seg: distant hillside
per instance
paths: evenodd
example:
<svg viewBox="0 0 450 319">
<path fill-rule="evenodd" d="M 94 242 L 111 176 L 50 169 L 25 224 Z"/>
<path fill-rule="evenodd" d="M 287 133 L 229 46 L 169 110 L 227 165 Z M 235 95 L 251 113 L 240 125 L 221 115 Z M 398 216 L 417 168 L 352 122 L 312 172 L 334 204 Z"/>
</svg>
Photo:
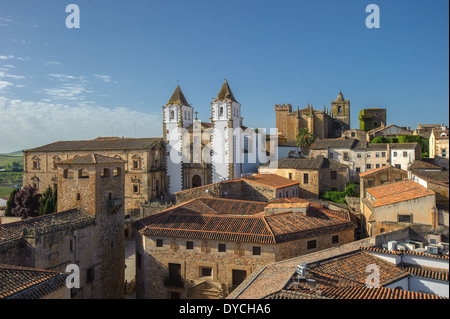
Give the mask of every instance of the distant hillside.
<svg viewBox="0 0 450 319">
<path fill-rule="evenodd" d="M 0 167 L 7 167 L 8 165 L 11 166 L 13 162 L 19 162 L 21 167 L 22 165 L 23 167 L 23 155 L 21 151 L 19 152 L 10 153 L 4 154 L 0 154 Z"/>
</svg>

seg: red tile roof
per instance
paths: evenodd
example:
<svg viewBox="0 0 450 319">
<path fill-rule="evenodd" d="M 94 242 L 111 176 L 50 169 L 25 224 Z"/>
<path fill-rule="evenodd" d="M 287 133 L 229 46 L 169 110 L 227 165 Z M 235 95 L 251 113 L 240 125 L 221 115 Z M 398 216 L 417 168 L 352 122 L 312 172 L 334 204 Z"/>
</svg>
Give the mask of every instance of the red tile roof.
<svg viewBox="0 0 450 319">
<path fill-rule="evenodd" d="M 246 177 L 242 177 L 241 179 L 247 182 L 253 183 L 257 183 L 262 185 L 277 189 L 291 186 L 295 185 L 299 185 L 299 181 L 294 181 L 290 179 L 282 177 L 282 176 L 274 174 L 253 174 L 252 176 Z"/>
<path fill-rule="evenodd" d="M 371 203 L 373 207 L 377 207 L 381 206 L 414 199 L 428 196 L 435 195 L 435 192 L 422 186 L 419 184 L 411 180 L 403 181 L 374 187 L 370 188 L 367 188 L 367 192 L 375 198 L 375 203 Z"/>
<path fill-rule="evenodd" d="M 53 271 L 30 268 L 15 266 L 0 264 L 0 299 L 16 298 L 25 299 L 31 298 L 33 299 L 42 297 L 52 292 L 65 286 L 65 281 L 66 275 Z"/>
<path fill-rule="evenodd" d="M 145 235 L 150 236 L 176 237 L 233 241 L 274 244 L 307 237 L 315 236 L 330 232 L 335 232 L 356 228 L 350 220 L 349 214 L 344 212 L 337 212 L 323 208 L 310 207 L 307 217 L 300 213 L 287 212 L 267 216 L 263 213 L 265 206 L 269 203 L 226 199 L 210 198 L 199 198 L 177 205 L 159 213 L 148 217 L 138 222 L 136 227 Z"/>
</svg>

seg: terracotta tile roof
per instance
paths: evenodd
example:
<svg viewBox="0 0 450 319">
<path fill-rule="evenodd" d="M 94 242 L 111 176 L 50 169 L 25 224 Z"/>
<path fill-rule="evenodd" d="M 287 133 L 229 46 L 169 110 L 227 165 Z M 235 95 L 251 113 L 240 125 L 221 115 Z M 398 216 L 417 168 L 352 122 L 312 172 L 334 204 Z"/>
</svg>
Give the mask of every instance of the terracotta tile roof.
<svg viewBox="0 0 450 319">
<path fill-rule="evenodd" d="M 438 170 L 438 171 L 442 170 L 442 168 L 438 166 L 428 162 L 420 160 L 415 160 L 414 163 L 409 166 L 409 169 L 412 170 Z"/>
<path fill-rule="evenodd" d="M 415 265 L 411 265 L 405 264 L 402 266 L 403 270 L 414 276 L 448 282 L 449 280 L 449 272 L 427 267 L 420 267 Z"/>
<path fill-rule="evenodd" d="M 23 152 L 33 152 L 31 151 L 40 152 L 79 151 L 88 151 L 111 150 L 126 150 L 147 149 L 151 149 L 156 146 L 158 142 L 162 142 L 162 138 L 134 138 L 104 137 L 100 137 L 92 140 L 66 141 L 59 141 L 49 144 L 31 149 L 26 150 Z"/>
<path fill-rule="evenodd" d="M 315 265 L 311 266 L 309 272 L 316 278 L 320 278 L 328 283 L 336 284 L 357 285 L 365 285 L 367 276 L 366 268 L 368 265 L 375 264 L 379 267 L 380 285 L 383 286 L 408 276 L 408 273 L 397 267 L 387 262 L 380 258 L 376 257 L 369 253 L 360 250 L 355 252 L 338 257 L 333 258 L 327 261 L 321 262 L 316 266 Z"/>
<path fill-rule="evenodd" d="M 247 182 L 260 184 L 269 187 L 278 189 L 281 188 L 287 187 L 300 184 L 299 183 L 299 182 L 274 174 L 253 174 L 252 176 L 246 177 L 242 177 L 241 179 Z"/>
<path fill-rule="evenodd" d="M 115 158 L 110 157 L 101 155 L 99 154 L 91 153 L 86 155 L 77 157 L 59 162 L 57 165 L 62 164 L 109 164 L 122 163 L 126 163 L 126 161 Z"/>
<path fill-rule="evenodd" d="M 53 271 L 30 268 L 0 264 L 0 299 L 38 299 L 65 286 L 65 280 L 68 275 Z"/>
<path fill-rule="evenodd" d="M 152 236 L 177 237 L 203 239 L 274 244 L 302 238 L 320 235 L 324 233 L 341 231 L 356 228 L 350 220 L 348 213 L 332 211 L 324 208 L 310 207 L 307 217 L 300 213 L 288 212 L 264 216 L 263 210 L 268 203 L 237 200 L 210 198 L 199 198 L 170 208 L 157 214 L 148 217 L 138 222 L 136 227 L 143 235 Z"/>
<path fill-rule="evenodd" d="M 365 287 L 347 287 L 343 288 L 339 287 L 330 287 L 326 288 L 321 291 L 321 295 L 334 299 L 402 299 L 449 299 L 431 294 L 403 290 L 399 290 L 390 288 L 383 287 L 375 288 L 369 288 Z"/>
<path fill-rule="evenodd" d="M 419 184 L 411 180 L 404 181 L 393 183 L 387 185 L 383 185 L 370 188 L 367 188 L 367 192 L 375 198 L 375 203 L 371 203 L 373 207 L 377 207 L 414 199 L 428 196 L 435 195 L 435 192 L 422 186 Z"/>
</svg>

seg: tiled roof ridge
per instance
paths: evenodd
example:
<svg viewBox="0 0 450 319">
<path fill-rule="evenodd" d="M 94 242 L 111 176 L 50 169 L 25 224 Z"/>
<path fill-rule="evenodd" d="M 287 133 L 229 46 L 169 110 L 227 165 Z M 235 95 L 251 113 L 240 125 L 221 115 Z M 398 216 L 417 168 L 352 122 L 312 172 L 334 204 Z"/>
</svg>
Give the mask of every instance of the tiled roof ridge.
<svg viewBox="0 0 450 319">
<path fill-rule="evenodd" d="M 436 268 L 427 267 L 410 264 L 404 263 L 402 263 L 401 267 L 407 272 L 414 276 L 444 281 L 448 282 L 449 280 L 449 272 L 448 270 L 446 271 Z"/>
<path fill-rule="evenodd" d="M 450 260 L 448 255 L 437 255 L 414 251 L 408 250 L 390 250 L 373 246 L 362 246 L 361 249 L 367 251 L 379 252 L 379 253 L 395 255 L 400 255 L 405 254 L 419 256 L 436 259 Z"/>
</svg>

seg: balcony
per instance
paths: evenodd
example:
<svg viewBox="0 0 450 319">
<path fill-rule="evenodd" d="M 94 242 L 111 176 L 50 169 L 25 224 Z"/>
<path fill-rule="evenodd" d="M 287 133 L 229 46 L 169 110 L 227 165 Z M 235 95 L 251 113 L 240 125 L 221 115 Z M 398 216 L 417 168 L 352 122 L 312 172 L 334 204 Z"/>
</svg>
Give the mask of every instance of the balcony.
<svg viewBox="0 0 450 319">
<path fill-rule="evenodd" d="M 178 288 L 184 288 L 184 283 L 181 277 L 171 277 L 167 276 L 165 277 L 164 278 L 164 285 L 165 287 Z"/>
</svg>

